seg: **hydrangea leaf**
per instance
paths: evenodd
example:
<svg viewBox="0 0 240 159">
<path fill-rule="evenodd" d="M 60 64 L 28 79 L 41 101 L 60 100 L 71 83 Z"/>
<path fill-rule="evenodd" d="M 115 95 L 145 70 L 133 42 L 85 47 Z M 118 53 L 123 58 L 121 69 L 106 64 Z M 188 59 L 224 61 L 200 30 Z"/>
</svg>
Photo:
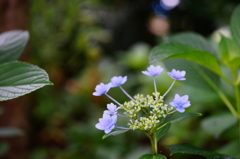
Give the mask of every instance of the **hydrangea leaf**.
<svg viewBox="0 0 240 159">
<path fill-rule="evenodd" d="M 170 115 L 166 116 L 163 121 L 165 123 L 172 123 L 176 122 L 181 121 L 187 118 L 197 116 L 201 116 L 202 114 L 200 113 L 186 112 L 182 113 L 177 113 Z"/>
<path fill-rule="evenodd" d="M 180 58 L 192 61 L 197 63 L 205 67 L 215 73 L 221 76 L 222 76 L 219 64 L 218 63 L 217 58 L 213 55 L 211 53 L 200 50 L 197 50 L 197 49 L 190 46 L 178 43 L 168 43 L 166 44 L 162 44 L 157 46 L 152 49 L 149 60 L 151 64 L 157 62 L 157 61 L 161 61 L 172 58 Z"/>
<path fill-rule="evenodd" d="M 0 64 L 7 62 L 13 61 L 17 60 L 20 56 L 27 43 L 29 38 L 29 34 L 28 31 L 17 30 L 14 30 L 6 32 L 0 34 Z"/>
<path fill-rule="evenodd" d="M 19 129 L 11 127 L 3 127 L 1 128 L 0 129 L 0 137 L 6 137 L 19 136 L 23 134 L 23 132 Z"/>
<path fill-rule="evenodd" d="M 187 154 L 198 155 L 203 156 L 209 159 L 235 159 L 231 157 L 226 155 L 214 152 L 207 151 L 200 148 L 198 148 L 194 146 L 186 144 L 178 144 L 176 145 L 171 145 L 167 147 L 169 148 L 171 152 L 170 156 L 171 155 L 178 153 Z"/>
<path fill-rule="evenodd" d="M 104 139 L 110 136 L 113 136 L 121 134 L 126 132 L 129 130 L 115 130 L 117 131 L 113 131 L 109 133 L 104 135 L 102 138 L 103 139 Z"/>
<path fill-rule="evenodd" d="M 236 72 L 238 68 L 240 65 L 239 61 L 240 59 L 240 48 L 233 40 L 226 37 L 222 36 L 221 40 L 218 46 L 218 50 L 220 58 L 221 61 L 233 71 L 231 72 Z"/>
<path fill-rule="evenodd" d="M 240 149 L 240 144 L 239 140 L 233 140 L 225 144 L 223 145 L 225 146 L 223 146 L 217 150 L 217 152 L 225 154 L 231 154 L 231 156 L 237 159 L 238 159 L 240 158 L 240 154 L 239 147 Z"/>
<path fill-rule="evenodd" d="M 146 154 L 142 156 L 138 159 L 167 159 L 166 156 L 159 154 L 155 155 L 155 156 L 151 154 Z"/>
<path fill-rule="evenodd" d="M 214 49 L 208 41 L 202 36 L 196 33 L 188 32 L 182 32 L 184 33 L 179 33 L 172 36 L 170 36 L 164 39 L 165 44 L 166 43 L 170 43 L 170 42 L 174 43 L 178 43 L 190 46 L 198 50 L 200 50 L 208 52 L 213 54 L 214 56 L 216 53 Z"/>
<path fill-rule="evenodd" d="M 209 116 L 211 117 L 206 118 L 202 121 L 201 125 L 203 129 L 216 137 L 216 138 L 220 136 L 219 135 L 227 129 L 231 127 L 232 126 L 237 123 L 237 119 L 229 112 L 223 112 L 225 113 L 216 114 Z"/>
<path fill-rule="evenodd" d="M 50 85 L 52 84 L 49 80 L 48 74 L 42 69 L 34 65 L 33 65 L 26 63 L 14 61 L 12 62 L 5 63 L 0 65 L 0 101 L 3 101 L 19 97 L 20 96 L 24 95 L 42 87 L 46 85 Z"/>
<path fill-rule="evenodd" d="M 155 136 L 157 141 L 160 139 L 167 133 L 171 126 L 170 122 L 169 124 L 163 125 L 158 125 L 158 127 L 156 128 L 163 126 L 163 127 L 156 131 L 156 132 Z"/>
<path fill-rule="evenodd" d="M 185 76 L 187 80 L 184 83 L 203 90 L 207 90 L 209 92 L 213 93 L 213 90 L 200 74 L 196 71 L 194 66 L 197 64 L 187 59 L 180 59 L 170 58 L 172 59 L 165 60 L 164 63 L 166 67 L 170 70 L 174 68 L 180 70 L 184 70 L 187 72 L 186 76 Z M 202 36 L 198 34 L 189 32 L 183 32 L 185 33 L 181 33 L 164 38 L 164 43 L 174 43 L 182 44 L 189 47 L 180 48 L 182 49 L 181 52 L 196 50 L 200 50 L 211 53 L 211 54 L 215 55 L 215 51 L 211 45 L 208 40 L 207 40 Z M 212 79 L 214 83 L 219 83 L 219 76 L 218 76 L 202 66 L 203 71 L 208 75 L 208 77 Z M 179 48 L 171 48 L 178 52 Z M 158 59 L 155 60 L 158 61 Z"/>
<path fill-rule="evenodd" d="M 231 32 L 233 39 L 238 45 L 240 48 L 240 17 L 239 19 L 240 15 L 240 5 L 238 5 L 234 10 L 233 15 L 232 13 L 230 25 Z"/>
</svg>

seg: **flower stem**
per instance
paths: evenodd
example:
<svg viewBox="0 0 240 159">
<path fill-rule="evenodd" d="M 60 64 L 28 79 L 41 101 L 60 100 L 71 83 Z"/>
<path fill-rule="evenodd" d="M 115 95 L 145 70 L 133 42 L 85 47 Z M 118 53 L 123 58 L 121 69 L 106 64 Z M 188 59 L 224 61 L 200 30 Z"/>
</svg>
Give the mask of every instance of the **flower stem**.
<svg viewBox="0 0 240 159">
<path fill-rule="evenodd" d="M 239 116 L 238 117 L 238 126 L 239 140 L 240 142 L 240 94 L 239 90 L 240 91 L 239 89 L 238 82 L 240 75 L 240 73 L 238 77 L 237 77 L 235 72 L 232 72 L 232 76 L 234 81 L 234 88 L 235 92 L 236 102 L 237 111 Z"/>
<path fill-rule="evenodd" d="M 111 95 L 105 94 L 106 96 L 116 103 L 120 106 L 122 105 L 110 96 Z"/>
<path fill-rule="evenodd" d="M 238 115 L 240 115 L 240 94 L 239 89 L 237 84 L 234 88 L 235 88 L 236 102 L 237 107 L 238 111 Z M 240 117 L 238 118 L 239 120 L 240 118 Z"/>
<path fill-rule="evenodd" d="M 134 101 L 134 99 L 123 89 L 120 85 L 119 87 L 123 92 L 123 93 L 129 97 L 130 99 Z"/>
<path fill-rule="evenodd" d="M 144 109 L 142 109 L 144 113 L 148 116 L 149 115 L 147 111 L 143 108 Z"/>
<path fill-rule="evenodd" d="M 175 110 L 169 113 L 168 114 L 168 115 L 173 113 L 177 111 L 178 110 Z"/>
<path fill-rule="evenodd" d="M 116 128 L 129 130 L 130 128 L 121 127 L 117 126 L 114 127 Z"/>
<path fill-rule="evenodd" d="M 235 117 L 239 119 L 240 118 L 239 115 L 231 103 L 220 89 L 215 84 L 206 74 L 206 73 L 202 71 L 199 67 L 194 65 L 194 67 L 202 76 L 206 81 L 215 91 L 226 105 L 230 111 Z"/>
<path fill-rule="evenodd" d="M 156 78 L 154 77 L 153 76 L 154 88 L 156 94 L 157 96 L 157 91 L 156 82 Z"/>
<path fill-rule="evenodd" d="M 148 136 L 150 136 L 150 139 L 151 143 L 153 154 L 156 155 L 158 154 L 157 150 L 158 151 L 156 138 L 154 136 L 156 135 L 153 134 Z"/>
<path fill-rule="evenodd" d="M 237 85 L 240 84 L 240 74 L 239 74 L 236 80 L 236 83 Z"/>
<path fill-rule="evenodd" d="M 166 94 L 170 91 L 174 84 L 176 80 L 174 80 L 168 90 L 167 90 L 163 96 L 164 98 Z"/>
<path fill-rule="evenodd" d="M 119 114 L 116 115 L 123 117 L 127 117 L 127 116 Z"/>
</svg>

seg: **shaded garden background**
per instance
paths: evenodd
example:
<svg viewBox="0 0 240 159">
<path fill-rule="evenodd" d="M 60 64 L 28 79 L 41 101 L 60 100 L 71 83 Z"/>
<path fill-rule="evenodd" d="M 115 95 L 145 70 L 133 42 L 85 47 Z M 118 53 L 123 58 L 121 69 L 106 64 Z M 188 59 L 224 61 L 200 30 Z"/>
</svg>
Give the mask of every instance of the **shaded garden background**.
<svg viewBox="0 0 240 159">
<path fill-rule="evenodd" d="M 226 32 L 233 9 L 238 4 L 238 0 L 215 0 L 211 1 L 203 0 L 182 0 L 178 6 L 166 13 L 165 17 L 156 15 L 152 7 L 154 1 L 144 0 L 140 1 L 128 0 L 117 0 L 113 1 L 105 0 L 73 0 L 69 1 L 61 0 L 33 0 L 29 1 L 19 0 L 13 0 L 15 8 L 13 7 L 12 12 L 16 11 L 18 5 L 22 10 L 23 16 L 16 17 L 16 21 L 23 24 L 12 27 L 6 26 L 7 21 L 0 15 L 1 33 L 7 30 L 16 29 L 29 29 L 31 38 L 27 50 L 22 59 L 45 69 L 54 85 L 45 87 L 37 91 L 17 100 L 25 101 L 25 103 L 14 102 L 10 108 L 3 106 L 2 118 L 1 123 L 6 125 L 6 121 L 18 121 L 24 119 L 24 142 L 18 142 L 14 139 L 2 139 L 17 145 L 15 149 L 10 149 L 4 158 L 16 159 L 15 150 L 24 153 L 21 158 L 40 159 L 73 159 L 77 158 L 86 159 L 134 159 L 140 157 L 144 152 L 149 153 L 151 149 L 148 139 L 140 133 L 135 131 L 102 140 L 103 131 L 96 130 L 95 126 L 110 100 L 104 97 L 96 97 L 92 96 L 95 86 L 101 82 L 107 83 L 112 76 L 121 75 L 128 75 L 128 81 L 123 87 L 132 95 L 139 93 L 150 94 L 153 90 L 151 78 L 146 77 L 140 73 L 148 67 L 148 57 L 150 48 L 160 43 L 164 35 L 168 35 L 186 31 L 196 32 L 210 39 L 213 44 L 217 41 L 216 30 L 221 29 Z M 176 84 L 175 89 L 179 94 L 188 93 L 192 104 L 188 111 L 202 112 L 203 117 L 196 117 L 191 120 L 187 120 L 178 124 L 173 124 L 168 134 L 160 141 L 159 145 L 164 155 L 169 155 L 167 145 L 179 143 L 187 143 L 213 151 L 232 153 L 228 142 L 237 137 L 237 127 L 233 127 L 222 134 L 219 138 L 215 138 L 201 128 L 201 120 L 218 110 L 228 110 L 214 92 L 206 96 L 205 92 L 195 95 L 182 82 Z M 158 78 L 158 90 L 164 93 L 172 82 L 165 74 Z M 120 102 L 127 100 L 119 90 L 114 89 L 109 93 Z M 7 2 L 1 1 L 0 5 L 1 13 L 6 13 Z M 190 156 L 177 155 L 168 158 L 186 158 Z M 174 89 L 168 96 L 167 101 L 172 100 Z M 18 11 L 12 15 L 19 15 Z M 17 112 L 20 116 L 12 113 Z M 21 111 L 12 111 L 16 109 Z M 20 128 L 21 126 L 13 125 Z M 193 158 L 201 158 L 197 156 Z"/>
</svg>

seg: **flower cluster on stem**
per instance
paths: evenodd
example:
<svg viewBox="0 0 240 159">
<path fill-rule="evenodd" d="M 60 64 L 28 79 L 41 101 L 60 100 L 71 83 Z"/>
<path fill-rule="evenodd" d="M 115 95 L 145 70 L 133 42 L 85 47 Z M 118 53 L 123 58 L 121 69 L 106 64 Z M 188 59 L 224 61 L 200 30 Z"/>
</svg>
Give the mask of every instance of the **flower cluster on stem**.
<svg viewBox="0 0 240 159">
<path fill-rule="evenodd" d="M 191 105 L 188 99 L 188 95 L 181 96 L 176 94 L 172 102 L 170 102 L 170 105 L 164 103 L 164 98 L 169 92 L 173 86 L 176 80 L 182 81 L 187 79 L 183 76 L 185 76 L 186 72 L 173 69 L 170 73 L 169 71 L 168 74 L 173 80 L 173 81 L 168 90 L 162 95 L 157 91 L 156 76 L 161 74 L 164 69 L 160 66 L 154 66 L 152 65 L 147 68 L 147 71 L 142 71 L 142 73 L 148 76 L 153 76 L 154 90 L 153 94 L 144 96 L 143 94 L 138 94 L 133 97 L 127 93 L 122 86 L 127 80 L 127 76 L 121 77 L 123 76 L 115 76 L 111 78 L 110 83 L 106 84 L 102 83 L 96 86 L 95 91 L 92 95 L 97 96 L 105 95 L 113 101 L 114 103 L 107 104 L 107 110 L 104 111 L 103 116 L 95 126 L 97 129 L 102 130 L 107 134 L 111 132 L 114 128 L 123 129 L 127 129 L 138 130 L 146 132 L 152 132 L 156 131 L 156 125 L 164 118 L 168 115 L 177 112 L 183 113 L 187 107 Z M 113 98 L 108 94 L 107 94 L 110 88 L 119 87 L 120 89 L 130 100 L 123 103 L 122 104 Z M 129 119 L 129 121 L 126 127 L 122 127 L 116 126 L 118 116 L 119 117 L 125 117 Z M 119 114 L 117 110 L 123 110 L 123 114 Z M 117 105 L 113 104 L 116 103 Z"/>
</svg>

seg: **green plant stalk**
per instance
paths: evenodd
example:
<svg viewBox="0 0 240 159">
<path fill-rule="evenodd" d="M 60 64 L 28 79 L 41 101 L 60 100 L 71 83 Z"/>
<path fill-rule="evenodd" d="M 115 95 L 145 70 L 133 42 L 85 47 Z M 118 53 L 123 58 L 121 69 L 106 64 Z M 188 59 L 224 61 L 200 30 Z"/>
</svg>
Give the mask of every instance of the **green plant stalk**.
<svg viewBox="0 0 240 159">
<path fill-rule="evenodd" d="M 142 109 L 144 113 L 148 116 L 149 114 L 144 108 Z"/>
<path fill-rule="evenodd" d="M 170 123 L 168 122 L 164 124 L 158 128 L 156 129 L 158 130 L 167 125 L 168 124 Z"/>
<path fill-rule="evenodd" d="M 236 103 L 238 111 L 239 116 L 240 114 L 240 95 L 238 85 L 237 85 L 235 86 L 234 86 L 236 97 Z M 239 119 L 240 121 L 240 118 Z"/>
<path fill-rule="evenodd" d="M 223 101 L 226 105 L 232 114 L 238 119 L 240 119 L 240 116 L 234 108 L 233 106 L 224 94 L 215 84 L 201 69 L 197 66 L 194 65 L 194 67 L 198 72 L 199 70 L 199 72 L 206 81 L 215 91 Z"/>
<path fill-rule="evenodd" d="M 156 134 L 152 134 L 146 133 L 149 138 L 151 142 L 152 152 L 153 150 L 153 155 L 157 155 L 158 153 L 157 141 L 155 135 Z"/>
<path fill-rule="evenodd" d="M 240 76 L 237 77 L 236 73 L 231 70 L 232 77 L 234 82 L 234 87 L 236 98 L 236 105 L 239 116 L 240 114 L 240 95 L 239 91 L 238 82 L 239 79 L 238 79 Z"/>
<path fill-rule="evenodd" d="M 239 117 L 240 115 L 240 94 L 238 85 L 238 81 L 240 76 L 236 77 L 236 75 L 233 71 L 232 73 L 232 76 L 234 80 L 234 87 L 236 98 L 236 105 L 238 113 Z M 238 125 L 239 137 L 239 141 L 240 139 L 240 116 L 238 119 Z"/>
<path fill-rule="evenodd" d="M 239 74 L 236 81 L 236 85 L 239 85 L 240 83 L 240 74 Z"/>
<path fill-rule="evenodd" d="M 234 86 L 234 83 L 228 79 L 228 78 L 221 74 L 217 74 L 228 83 L 233 86 Z"/>
</svg>

